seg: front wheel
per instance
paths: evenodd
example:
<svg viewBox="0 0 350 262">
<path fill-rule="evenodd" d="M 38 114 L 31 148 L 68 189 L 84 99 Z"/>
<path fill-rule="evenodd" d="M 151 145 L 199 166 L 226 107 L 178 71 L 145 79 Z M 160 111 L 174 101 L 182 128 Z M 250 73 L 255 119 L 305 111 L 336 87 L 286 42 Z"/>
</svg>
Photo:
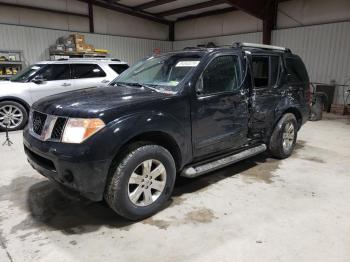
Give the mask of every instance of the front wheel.
<svg viewBox="0 0 350 262">
<path fill-rule="evenodd" d="M 275 127 L 271 136 L 269 146 L 269 151 L 271 155 L 277 158 L 282 159 L 289 157 L 292 153 L 294 149 L 297 137 L 297 121 L 293 113 L 287 113 L 281 118 Z"/>
<path fill-rule="evenodd" d="M 106 201 L 110 207 L 120 215 L 131 220 L 139 220 L 150 216 L 159 211 L 170 197 L 174 186 L 176 174 L 175 162 L 169 151 L 162 147 L 157 145 L 143 145 L 128 153 L 119 163 L 115 163 L 111 176 L 106 188 L 105 197 Z"/>
<path fill-rule="evenodd" d="M 18 130 L 23 129 L 26 124 L 28 120 L 28 114 L 26 109 L 20 104 L 16 102 L 12 101 L 4 101 L 0 102 L 0 131 L 4 131 L 7 129 L 6 128 L 10 131 Z"/>
</svg>

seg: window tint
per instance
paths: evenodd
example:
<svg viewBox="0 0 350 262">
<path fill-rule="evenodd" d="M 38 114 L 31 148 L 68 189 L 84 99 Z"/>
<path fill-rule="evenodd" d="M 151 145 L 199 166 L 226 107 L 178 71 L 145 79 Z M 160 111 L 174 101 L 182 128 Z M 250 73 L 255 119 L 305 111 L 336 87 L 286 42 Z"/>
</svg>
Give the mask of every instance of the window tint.
<svg viewBox="0 0 350 262">
<path fill-rule="evenodd" d="M 70 79 L 70 70 L 69 65 L 65 64 L 50 64 L 52 65 L 47 65 L 42 71 L 42 72 L 38 74 L 41 75 L 43 79 L 47 81 L 62 80 Z"/>
<path fill-rule="evenodd" d="M 290 82 L 308 82 L 309 80 L 309 78 L 305 67 L 303 63 L 300 59 L 296 58 L 287 58 L 286 60 L 286 64 L 287 68 L 288 78 Z"/>
<path fill-rule="evenodd" d="M 109 64 L 109 65 L 116 73 L 120 74 L 124 71 L 130 67 L 126 64 Z"/>
<path fill-rule="evenodd" d="M 276 85 L 279 77 L 280 71 L 280 58 L 277 56 L 272 56 L 270 57 L 271 61 L 271 79 L 270 86 L 273 87 Z"/>
<path fill-rule="evenodd" d="M 238 60 L 236 56 L 222 56 L 218 57 L 211 61 L 207 68 L 205 70 L 202 77 L 203 81 L 203 93 L 206 94 L 217 93 L 221 92 L 237 90 L 239 87 L 239 67 Z"/>
<path fill-rule="evenodd" d="M 268 86 L 269 78 L 269 58 L 264 56 L 253 56 L 252 59 L 252 66 L 254 82 L 255 87 L 266 87 Z"/>
<path fill-rule="evenodd" d="M 86 78 L 105 77 L 106 75 L 105 73 L 98 65 L 94 64 L 73 64 L 72 67 L 73 77 L 76 78 Z"/>
</svg>

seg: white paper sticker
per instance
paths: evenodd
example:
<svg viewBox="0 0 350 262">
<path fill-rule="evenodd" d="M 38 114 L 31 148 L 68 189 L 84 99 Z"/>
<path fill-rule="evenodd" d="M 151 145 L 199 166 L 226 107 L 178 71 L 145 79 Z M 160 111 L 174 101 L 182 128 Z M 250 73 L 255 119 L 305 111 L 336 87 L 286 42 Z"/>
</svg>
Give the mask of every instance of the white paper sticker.
<svg viewBox="0 0 350 262">
<path fill-rule="evenodd" d="M 177 67 L 196 67 L 199 63 L 199 61 L 181 61 L 177 63 L 176 66 Z"/>
</svg>

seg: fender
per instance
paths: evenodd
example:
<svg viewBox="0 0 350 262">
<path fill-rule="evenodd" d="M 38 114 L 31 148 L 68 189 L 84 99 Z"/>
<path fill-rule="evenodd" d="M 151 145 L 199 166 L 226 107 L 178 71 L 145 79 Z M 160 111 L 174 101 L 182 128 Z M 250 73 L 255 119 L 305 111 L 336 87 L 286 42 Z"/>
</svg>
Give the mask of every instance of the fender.
<svg viewBox="0 0 350 262">
<path fill-rule="evenodd" d="M 151 132 L 161 132 L 171 137 L 179 149 L 183 160 L 188 159 L 192 156 L 191 140 L 191 132 L 190 123 L 187 123 L 186 126 L 173 116 L 159 111 L 144 111 L 140 112 L 137 112 L 124 116 L 113 121 L 108 124 L 108 129 L 111 130 L 110 139 L 112 139 L 114 145 L 113 151 L 113 155 L 117 154 L 121 148 L 134 138 L 143 134 Z"/>
<path fill-rule="evenodd" d="M 300 129 L 301 124 L 304 122 L 303 118 L 302 107 L 300 103 L 296 100 L 291 97 L 287 96 L 283 97 L 275 109 L 275 116 L 273 126 L 272 126 L 270 131 L 272 132 L 273 129 L 277 123 L 284 114 L 288 112 L 292 113 L 296 116 Z"/>
</svg>

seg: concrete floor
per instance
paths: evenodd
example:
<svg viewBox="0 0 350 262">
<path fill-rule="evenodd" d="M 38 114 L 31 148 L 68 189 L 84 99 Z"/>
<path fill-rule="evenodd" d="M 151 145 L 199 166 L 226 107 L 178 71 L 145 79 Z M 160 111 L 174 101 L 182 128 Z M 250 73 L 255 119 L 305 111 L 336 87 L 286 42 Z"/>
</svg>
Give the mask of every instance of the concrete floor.
<svg viewBox="0 0 350 262">
<path fill-rule="evenodd" d="M 21 132 L 12 133 L 11 137 L 14 143 L 12 147 L 0 147 L 1 168 L 0 173 L 0 261 L 153 261 L 269 261 L 338 261 L 350 262 L 350 120 L 327 116 L 325 120 L 317 122 L 308 122 L 300 132 L 296 151 L 291 158 L 280 161 L 261 155 L 195 180 L 178 180 L 174 195 L 167 208 L 153 217 L 139 223 L 131 223 L 118 217 L 105 204 L 92 202 L 63 194 L 55 185 L 39 175 L 26 162 L 22 147 Z M 4 134 L 0 134 L 0 142 L 4 141 Z"/>
</svg>

